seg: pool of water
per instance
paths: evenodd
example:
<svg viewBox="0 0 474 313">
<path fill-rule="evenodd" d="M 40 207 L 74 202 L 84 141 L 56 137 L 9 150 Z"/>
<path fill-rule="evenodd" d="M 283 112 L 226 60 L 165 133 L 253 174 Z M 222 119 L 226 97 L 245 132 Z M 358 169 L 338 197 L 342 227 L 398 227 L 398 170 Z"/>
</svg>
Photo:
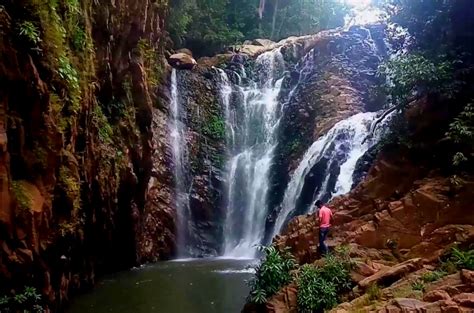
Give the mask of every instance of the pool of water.
<svg viewBox="0 0 474 313">
<path fill-rule="evenodd" d="M 74 300 L 68 313 L 103 313 L 107 312 L 126 313 L 239 313 L 243 307 L 249 289 L 246 282 L 253 276 L 253 270 L 249 267 L 255 264 L 256 260 L 233 260 L 216 258 L 218 259 L 200 259 L 164 262 L 142 268 L 120 273 L 103 279 L 93 291 Z"/>
</svg>

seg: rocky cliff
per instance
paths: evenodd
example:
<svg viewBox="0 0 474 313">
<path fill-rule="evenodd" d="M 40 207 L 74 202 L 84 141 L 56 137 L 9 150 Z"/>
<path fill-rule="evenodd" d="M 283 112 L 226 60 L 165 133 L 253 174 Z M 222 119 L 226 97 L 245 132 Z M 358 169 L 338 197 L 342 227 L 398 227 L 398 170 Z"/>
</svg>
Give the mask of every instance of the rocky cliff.
<svg viewBox="0 0 474 313">
<path fill-rule="evenodd" d="M 170 206 L 172 181 L 168 172 L 169 152 L 166 136 L 167 109 L 160 86 L 166 75 L 164 56 L 167 40 L 163 27 L 167 12 L 167 1 L 100 1 L 4 1 L 0 6 L 0 86 L 0 197 L 0 289 L 3 294 L 29 286 L 37 287 L 53 310 L 63 307 L 71 293 L 93 284 L 96 275 L 171 256 L 174 249 L 174 214 Z"/>
<path fill-rule="evenodd" d="M 332 200 L 329 204 L 334 211 L 334 225 L 329 241 L 330 247 L 348 245 L 351 257 L 356 261 L 351 277 L 358 287 L 354 289 L 347 302 L 336 308 L 333 312 L 449 312 L 471 312 L 472 306 L 464 298 L 472 299 L 472 272 L 467 271 L 459 272 L 434 283 L 424 278 L 439 266 L 438 262 L 443 259 L 453 246 L 468 247 L 474 242 L 474 220 L 471 213 L 473 197 L 472 190 L 473 176 L 467 173 L 451 176 L 446 166 L 451 163 L 445 152 L 450 149 L 450 144 L 443 140 L 453 109 L 444 100 L 425 98 L 413 104 L 404 116 L 409 126 L 409 141 L 415 144 L 409 148 L 390 144 L 383 146 L 366 178 L 349 194 Z M 318 229 L 314 215 L 295 217 L 282 235 L 275 238 L 274 244 L 281 248 L 289 247 L 301 264 L 312 263 L 318 258 L 317 247 Z M 267 306 L 267 312 L 294 312 L 297 291 L 290 286 L 271 299 Z M 369 287 L 374 285 L 380 286 L 380 294 L 376 296 L 364 294 Z M 424 280 L 422 292 L 416 292 L 415 284 Z"/>
</svg>

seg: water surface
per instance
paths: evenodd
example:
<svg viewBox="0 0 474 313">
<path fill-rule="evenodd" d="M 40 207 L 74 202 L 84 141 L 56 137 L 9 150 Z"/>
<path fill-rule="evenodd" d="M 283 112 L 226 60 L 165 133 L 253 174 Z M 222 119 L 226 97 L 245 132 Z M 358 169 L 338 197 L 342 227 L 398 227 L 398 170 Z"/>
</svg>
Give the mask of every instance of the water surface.
<svg viewBox="0 0 474 313">
<path fill-rule="evenodd" d="M 103 313 L 107 312 L 122 313 L 214 313 L 237 313 L 241 311 L 249 291 L 246 281 L 252 277 L 253 271 L 248 267 L 256 261 L 250 260 L 201 259 L 197 260 L 163 262 L 155 265 L 129 271 L 104 278 L 91 293 L 77 298 L 73 303 L 68 313 Z"/>
</svg>

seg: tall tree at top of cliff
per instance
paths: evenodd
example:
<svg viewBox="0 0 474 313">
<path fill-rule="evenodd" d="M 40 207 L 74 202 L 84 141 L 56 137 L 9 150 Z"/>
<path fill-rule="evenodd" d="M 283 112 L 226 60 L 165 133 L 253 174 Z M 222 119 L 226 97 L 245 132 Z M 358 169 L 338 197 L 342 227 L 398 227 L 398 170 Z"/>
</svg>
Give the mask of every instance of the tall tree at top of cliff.
<svg viewBox="0 0 474 313">
<path fill-rule="evenodd" d="M 171 14 L 168 27 L 172 38 L 178 47 L 188 47 L 197 55 L 211 55 L 221 51 L 226 46 L 240 43 L 245 39 L 266 38 L 277 40 L 290 36 L 312 34 L 324 29 L 342 26 L 347 9 L 340 0 L 268 0 L 264 1 L 256 0 L 193 0 L 189 1 L 173 0 L 171 4 Z"/>
<path fill-rule="evenodd" d="M 387 89 L 389 93 L 396 93 L 405 101 L 394 101 L 396 105 L 409 106 L 413 95 L 429 97 L 429 104 L 438 108 L 443 115 L 443 119 L 439 120 L 433 133 L 439 133 L 439 137 L 444 137 L 442 143 L 451 143 L 443 146 L 443 154 L 452 158 L 443 165 L 439 162 L 438 166 L 453 166 L 459 170 L 474 169 L 474 151 L 472 146 L 474 118 L 472 112 L 474 73 L 474 7 L 471 0 L 453 0 L 449 1 L 439 0 L 426 1 L 420 0 L 388 0 L 382 1 L 391 15 L 391 21 L 407 29 L 413 39 L 407 53 L 401 55 L 389 64 L 392 84 Z M 430 148 L 435 149 L 434 142 Z M 414 140 L 419 143 L 424 140 Z M 411 137 L 408 133 L 404 137 Z"/>
</svg>

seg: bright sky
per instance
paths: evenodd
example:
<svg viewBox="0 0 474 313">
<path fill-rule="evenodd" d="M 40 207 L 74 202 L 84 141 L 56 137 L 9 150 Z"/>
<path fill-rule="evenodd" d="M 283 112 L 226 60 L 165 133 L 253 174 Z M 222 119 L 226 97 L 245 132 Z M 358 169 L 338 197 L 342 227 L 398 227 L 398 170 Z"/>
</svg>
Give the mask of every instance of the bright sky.
<svg viewBox="0 0 474 313">
<path fill-rule="evenodd" d="M 352 6 L 357 7 L 366 7 L 371 4 L 372 0 L 344 0 L 346 3 Z"/>
<path fill-rule="evenodd" d="M 379 9 L 373 6 L 372 5 L 372 0 L 341 0 L 353 7 L 351 14 L 346 18 L 346 27 L 354 25 L 362 25 L 367 24 L 374 23 L 381 20 L 384 13 Z"/>
</svg>

